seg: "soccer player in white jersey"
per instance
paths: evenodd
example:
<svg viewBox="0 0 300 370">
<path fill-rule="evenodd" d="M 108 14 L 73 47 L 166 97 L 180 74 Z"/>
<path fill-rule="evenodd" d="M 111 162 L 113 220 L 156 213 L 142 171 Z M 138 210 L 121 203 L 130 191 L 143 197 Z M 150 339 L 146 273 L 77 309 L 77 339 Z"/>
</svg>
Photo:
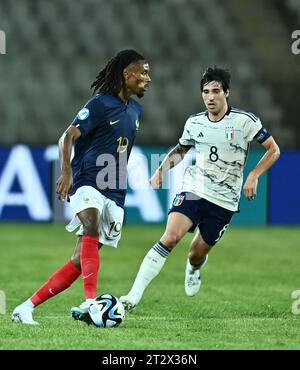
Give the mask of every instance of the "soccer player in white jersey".
<svg viewBox="0 0 300 370">
<path fill-rule="evenodd" d="M 165 231 L 159 241 L 149 250 L 142 263 L 130 292 L 120 298 L 126 309 L 130 311 L 139 303 L 146 287 L 159 274 L 170 252 L 178 243 L 187 232 L 197 230 L 189 250 L 185 274 L 185 291 L 188 296 L 194 296 L 199 290 L 201 282 L 200 277 L 200 269 L 206 263 L 209 251 L 220 239 L 226 230 L 233 215 L 238 209 L 243 180 L 243 172 L 247 157 L 250 142 L 255 139 L 262 145 L 266 152 L 249 174 L 243 186 L 244 195 L 250 200 L 255 199 L 259 177 L 272 166 L 279 157 L 280 153 L 278 146 L 273 138 L 262 125 L 260 119 L 253 114 L 233 108 L 228 105 L 230 74 L 227 70 L 216 68 L 207 68 L 201 79 L 201 91 L 203 100 L 207 110 L 201 113 L 189 117 L 185 125 L 183 133 L 176 147 L 170 151 L 154 174 L 150 181 L 153 188 L 159 188 L 162 182 L 164 173 L 179 163 L 192 146 L 196 148 L 196 164 L 188 167 L 185 171 L 181 193 L 176 195 L 170 210 Z"/>
</svg>

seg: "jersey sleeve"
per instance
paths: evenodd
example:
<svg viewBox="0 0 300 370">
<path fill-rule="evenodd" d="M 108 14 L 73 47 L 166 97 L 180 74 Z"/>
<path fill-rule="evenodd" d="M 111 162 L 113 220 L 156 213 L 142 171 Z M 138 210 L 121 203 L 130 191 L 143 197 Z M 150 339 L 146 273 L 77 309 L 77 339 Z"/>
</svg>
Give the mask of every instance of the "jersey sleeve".
<svg viewBox="0 0 300 370">
<path fill-rule="evenodd" d="M 103 122 L 104 108 L 104 104 L 97 99 L 92 99 L 79 111 L 72 124 L 80 130 L 83 138 L 84 137 L 97 128 Z"/>
<path fill-rule="evenodd" d="M 189 120 L 187 120 L 185 125 L 184 130 L 181 137 L 179 139 L 179 144 L 182 146 L 189 147 L 194 146 L 194 141 L 192 138 L 190 129 Z"/>
<path fill-rule="evenodd" d="M 259 118 L 251 119 L 253 118 L 248 118 L 245 123 L 244 126 L 244 137 L 247 142 L 251 142 L 253 139 L 262 128 L 262 124 Z"/>
</svg>

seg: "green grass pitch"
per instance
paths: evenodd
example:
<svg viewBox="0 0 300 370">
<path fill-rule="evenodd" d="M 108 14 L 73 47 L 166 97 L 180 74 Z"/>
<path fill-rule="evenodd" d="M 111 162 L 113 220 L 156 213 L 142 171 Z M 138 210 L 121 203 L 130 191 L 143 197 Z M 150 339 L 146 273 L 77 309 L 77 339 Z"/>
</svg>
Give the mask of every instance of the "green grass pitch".
<svg viewBox="0 0 300 370">
<path fill-rule="evenodd" d="M 62 225 L 34 224 L 21 225 L 1 224 L 0 229 L 0 289 L 6 294 L 6 314 L 0 314 L 0 349 L 162 349 L 300 349 L 300 314 L 292 314 L 292 305 L 300 307 L 291 296 L 292 292 L 300 289 L 300 228 L 245 228 L 231 227 L 210 254 L 209 260 L 202 272 L 202 285 L 200 293 L 194 297 L 186 297 L 184 291 L 184 271 L 188 246 L 192 234 L 187 235 L 170 255 L 161 273 L 147 289 L 141 302 L 134 312 L 127 316 L 119 328 L 102 329 L 75 322 L 69 315 L 70 306 L 81 304 L 83 298 L 81 277 L 68 289 L 37 308 L 34 317 L 41 325 L 34 327 L 12 323 L 9 316 L 13 308 L 27 298 L 48 279 L 49 275 L 62 265 L 70 256 L 75 245 L 75 235 L 67 233 Z M 129 290 L 141 262 L 148 249 L 158 240 L 164 230 L 163 226 L 124 226 L 122 239 L 117 250 L 105 246 L 101 251 L 98 293 L 109 293 L 120 296 Z"/>
</svg>

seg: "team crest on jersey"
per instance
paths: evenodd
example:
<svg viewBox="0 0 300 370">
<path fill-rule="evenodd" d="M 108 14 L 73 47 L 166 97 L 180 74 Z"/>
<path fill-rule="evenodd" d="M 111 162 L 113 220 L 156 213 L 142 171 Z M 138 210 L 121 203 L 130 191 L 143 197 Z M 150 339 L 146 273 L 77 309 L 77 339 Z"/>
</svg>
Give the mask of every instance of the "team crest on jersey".
<svg viewBox="0 0 300 370">
<path fill-rule="evenodd" d="M 89 113 L 89 109 L 85 108 L 84 108 L 80 110 L 78 114 L 78 119 L 83 120 L 84 120 L 89 117 L 90 111 Z"/>
<path fill-rule="evenodd" d="M 173 202 L 173 206 L 180 206 L 183 202 L 185 198 L 185 195 L 176 195 L 176 196 Z"/>
<path fill-rule="evenodd" d="M 226 128 L 225 133 L 226 140 L 231 141 L 233 140 L 234 136 L 234 132 L 233 128 L 229 127 L 231 128 Z"/>
</svg>

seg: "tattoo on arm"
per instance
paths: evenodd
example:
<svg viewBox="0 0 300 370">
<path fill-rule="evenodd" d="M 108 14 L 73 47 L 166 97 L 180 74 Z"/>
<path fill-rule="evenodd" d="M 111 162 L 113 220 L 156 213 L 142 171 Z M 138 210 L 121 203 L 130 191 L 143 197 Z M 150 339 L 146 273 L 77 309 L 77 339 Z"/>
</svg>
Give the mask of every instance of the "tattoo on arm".
<svg viewBox="0 0 300 370">
<path fill-rule="evenodd" d="M 161 171 L 172 168 L 182 161 L 187 152 L 189 151 L 190 147 L 186 147 L 182 146 L 178 143 L 168 154 L 163 161 L 159 169 Z"/>
<path fill-rule="evenodd" d="M 182 158 L 183 159 L 185 155 L 188 151 L 189 151 L 190 147 L 186 147 L 182 146 L 179 144 L 178 144 L 169 152 L 168 156 L 170 157 L 175 154 L 177 155 L 178 153 Z"/>
</svg>

